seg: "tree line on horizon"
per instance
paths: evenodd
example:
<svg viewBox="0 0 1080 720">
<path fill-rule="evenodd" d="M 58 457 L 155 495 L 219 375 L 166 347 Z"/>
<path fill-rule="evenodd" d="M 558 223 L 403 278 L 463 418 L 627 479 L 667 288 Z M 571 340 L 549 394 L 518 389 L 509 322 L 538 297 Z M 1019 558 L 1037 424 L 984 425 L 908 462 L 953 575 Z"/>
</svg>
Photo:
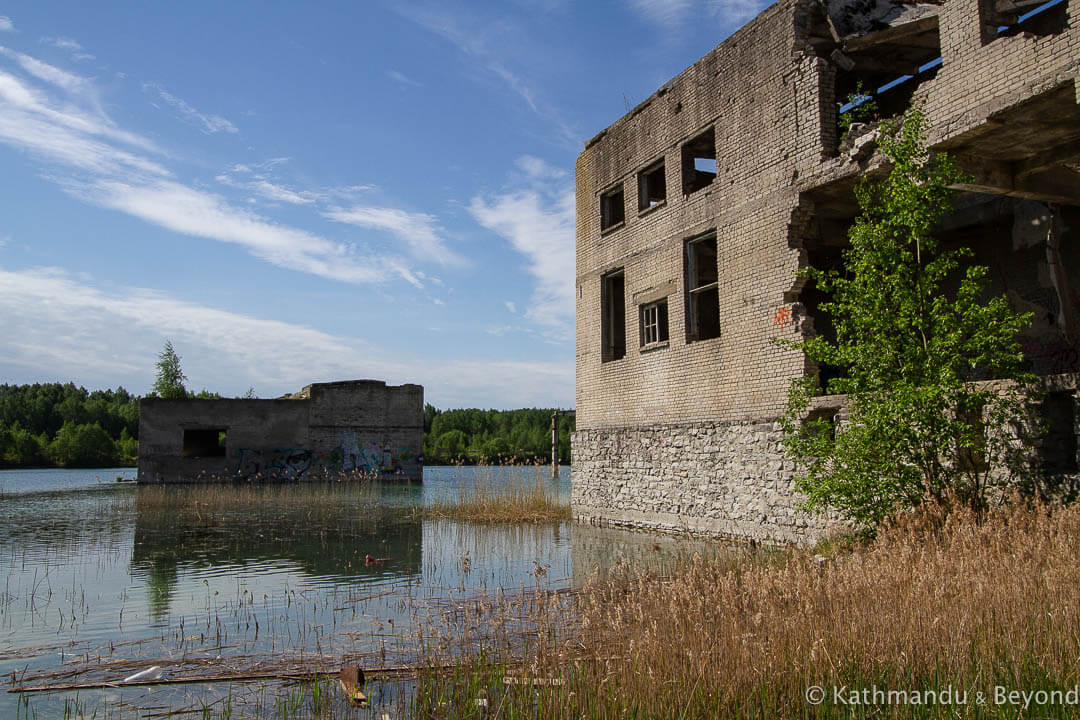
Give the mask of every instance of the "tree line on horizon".
<svg viewBox="0 0 1080 720">
<path fill-rule="evenodd" d="M 0 384 L 0 468 L 50 467 L 83 468 L 135 465 L 138 455 L 139 397 L 122 388 L 90 391 L 71 382 L 16 385 Z M 424 455 L 426 464 L 533 462 L 549 462 L 551 449 L 550 424 L 552 410 L 539 409 L 501 410 L 460 409 L 441 411 L 428 403 L 424 413 Z M 574 427 L 573 415 L 560 420 L 559 452 L 561 462 L 570 462 L 570 435 Z M 204 390 L 197 393 L 185 390 L 183 398 L 218 399 L 221 395 Z"/>
<path fill-rule="evenodd" d="M 26 385 L 0 385 L 0 467 L 104 467 L 135 464 L 138 453 L 138 398 L 125 389 L 88 391 L 69 382 Z"/>
<path fill-rule="evenodd" d="M 554 409 L 485 410 L 473 408 L 465 409 L 440 410 L 426 403 L 424 415 L 424 456 L 426 465 L 493 463 L 549 463 L 551 458 L 551 419 Z M 570 436 L 575 428 L 575 418 L 573 414 L 560 418 L 559 426 L 558 451 L 560 463 L 570 463 Z"/>
</svg>

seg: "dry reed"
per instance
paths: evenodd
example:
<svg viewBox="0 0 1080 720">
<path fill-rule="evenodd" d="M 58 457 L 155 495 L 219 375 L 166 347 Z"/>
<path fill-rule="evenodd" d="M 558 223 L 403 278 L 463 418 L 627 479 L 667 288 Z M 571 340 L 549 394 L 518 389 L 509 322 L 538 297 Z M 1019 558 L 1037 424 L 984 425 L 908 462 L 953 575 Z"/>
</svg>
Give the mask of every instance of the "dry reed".
<svg viewBox="0 0 1080 720">
<path fill-rule="evenodd" d="M 1026 707 L 998 702 L 1002 691 L 1072 690 L 1080 680 L 1080 506 L 1057 509 L 1014 506 L 994 511 L 982 522 L 960 512 L 945 519 L 924 515 L 899 523 L 870 544 L 828 558 L 792 550 L 785 559 L 720 561 L 694 558 L 667 578 L 627 567 L 573 595 L 573 610 L 546 611 L 542 602 L 519 643 L 492 642 L 454 678 L 430 677 L 421 684 L 416 713 L 423 717 L 445 716 L 450 706 L 458 718 L 480 714 L 470 693 L 481 693 L 506 716 L 597 718 L 1074 717 L 1079 709 L 1062 694 Z M 543 689 L 499 682 L 508 669 L 525 666 L 532 676 L 560 682 Z M 824 703 L 807 702 L 807 690 L 814 685 L 824 689 Z M 911 695 L 873 696 L 873 690 L 923 693 L 914 704 Z M 850 693 L 868 691 L 855 706 Z M 925 694 L 950 689 L 949 696 Z M 521 627 L 519 617 L 506 624 Z"/>
<path fill-rule="evenodd" d="M 556 522 L 569 520 L 571 516 L 569 504 L 559 500 L 557 487 L 547 475 L 547 468 L 539 465 L 532 477 L 510 470 L 503 466 L 477 467 L 472 481 L 463 481 L 458 488 L 457 497 L 440 499 L 427 507 L 426 512 L 429 516 L 444 519 L 482 523 L 525 523 Z"/>
</svg>

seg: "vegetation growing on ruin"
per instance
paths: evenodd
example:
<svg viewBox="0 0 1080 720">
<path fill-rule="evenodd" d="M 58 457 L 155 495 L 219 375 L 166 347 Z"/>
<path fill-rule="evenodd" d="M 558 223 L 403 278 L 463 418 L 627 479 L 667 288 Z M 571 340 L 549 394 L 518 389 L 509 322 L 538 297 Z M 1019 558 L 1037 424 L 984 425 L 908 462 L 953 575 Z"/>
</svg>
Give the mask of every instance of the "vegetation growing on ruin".
<svg viewBox="0 0 1080 720">
<path fill-rule="evenodd" d="M 879 107 L 872 93 L 865 88 L 860 80 L 856 85 L 856 90 L 848 94 L 846 102 L 842 104 L 838 116 L 838 125 L 841 135 L 841 143 L 848 134 L 853 124 L 872 122 L 879 118 Z"/>
<path fill-rule="evenodd" d="M 815 363 L 841 368 L 841 376 L 822 388 L 816 375 L 794 381 L 784 422 L 787 450 L 802 470 L 795 483 L 813 507 L 837 508 L 859 527 L 872 531 L 889 513 L 926 502 L 941 505 L 958 501 L 977 511 L 985 509 L 990 468 L 1015 475 L 1023 468 L 1010 443 L 1011 428 L 1021 424 L 1025 404 L 1016 385 L 1009 393 L 969 383 L 983 379 L 1007 379 L 1022 384 L 1033 379 L 1023 371 L 1024 358 L 1016 338 L 1031 316 L 1013 312 L 1005 297 L 987 298 L 988 268 L 967 264 L 973 254 L 968 248 L 944 248 L 934 235 L 934 227 L 951 208 L 951 186 L 963 177 L 949 157 L 930 152 L 925 144 L 923 114 L 911 109 L 900 123 L 883 123 L 879 138 L 880 149 L 893 167 L 883 181 L 862 181 L 855 192 L 862 212 L 849 231 L 850 248 L 844 250 L 841 272 L 807 268 L 802 272 L 832 298 L 819 306 L 835 325 L 836 341 L 820 335 L 795 344 Z M 805 420 L 812 398 L 823 392 L 848 395 L 850 419 L 843 422 L 821 416 Z"/>
<path fill-rule="evenodd" d="M 188 395 L 184 385 L 187 378 L 183 372 L 180 363 L 181 359 L 174 349 L 171 340 L 166 340 L 156 363 L 157 373 L 156 378 L 151 394 L 166 399 L 183 399 Z"/>
</svg>

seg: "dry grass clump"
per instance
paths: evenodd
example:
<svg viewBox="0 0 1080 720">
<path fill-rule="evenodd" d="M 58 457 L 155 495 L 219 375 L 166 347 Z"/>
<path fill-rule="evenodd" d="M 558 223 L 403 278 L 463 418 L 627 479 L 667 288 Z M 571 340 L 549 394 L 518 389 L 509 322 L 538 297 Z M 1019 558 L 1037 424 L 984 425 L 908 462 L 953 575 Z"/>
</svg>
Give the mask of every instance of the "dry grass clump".
<svg viewBox="0 0 1080 720">
<path fill-rule="evenodd" d="M 669 577 L 628 569 L 577 594 L 573 627 L 542 627 L 514 653 L 500 654 L 493 675 L 508 672 L 558 679 L 561 684 L 540 688 L 487 682 L 488 703 L 540 717 L 759 718 L 824 717 L 1074 717 L 1078 705 L 1034 703 L 1028 707 L 995 703 L 995 686 L 1012 691 L 1071 690 L 1080 680 L 1080 506 L 1054 510 L 1016 506 L 991 512 L 981 524 L 967 514 L 913 517 L 885 532 L 873 543 L 830 558 L 792 551 L 784 563 L 743 560 L 735 564 L 695 559 Z M 949 704 L 873 701 L 856 707 L 834 701 L 833 687 L 936 692 L 952 687 Z M 421 686 L 418 714 L 425 716 L 447 697 L 446 685 L 431 681 Z M 808 704 L 805 693 L 810 685 L 825 688 L 824 704 Z M 551 623 L 566 622 L 566 613 L 557 613 Z"/>
<path fill-rule="evenodd" d="M 502 466 L 493 466 L 485 471 L 478 468 L 471 482 L 465 481 L 458 488 L 457 497 L 452 499 L 440 499 L 425 508 L 428 515 L 438 518 L 479 523 L 532 523 L 565 521 L 571 518 L 570 505 L 559 500 L 557 487 L 546 473 L 547 469 L 540 465 L 532 475 L 513 472 Z"/>
<path fill-rule="evenodd" d="M 309 483 L 243 483 L 221 482 L 215 483 L 146 484 L 137 486 L 135 499 L 140 509 L 158 508 L 165 510 L 175 510 L 189 508 L 205 508 L 219 510 L 232 510 L 242 508 L 263 507 L 270 503 L 287 505 L 297 503 L 308 505 L 338 505 L 347 500 L 351 502 L 361 498 L 378 499 L 377 491 L 368 485 Z"/>
</svg>

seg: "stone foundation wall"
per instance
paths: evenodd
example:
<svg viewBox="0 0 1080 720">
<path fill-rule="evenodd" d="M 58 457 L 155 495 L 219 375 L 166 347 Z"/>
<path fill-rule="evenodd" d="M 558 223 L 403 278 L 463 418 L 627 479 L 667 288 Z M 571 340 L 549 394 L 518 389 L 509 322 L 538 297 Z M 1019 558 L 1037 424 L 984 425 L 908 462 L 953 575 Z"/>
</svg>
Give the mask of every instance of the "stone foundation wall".
<svg viewBox="0 0 1080 720">
<path fill-rule="evenodd" d="M 575 518 L 581 521 L 674 531 L 687 531 L 770 543 L 812 544 L 832 529 L 841 527 L 838 518 L 808 513 L 799 509 L 801 499 L 793 489 L 794 463 L 782 453 L 782 430 L 777 422 L 701 422 L 658 426 L 578 430 L 573 437 L 574 478 L 572 490 L 572 505 Z"/>
</svg>

